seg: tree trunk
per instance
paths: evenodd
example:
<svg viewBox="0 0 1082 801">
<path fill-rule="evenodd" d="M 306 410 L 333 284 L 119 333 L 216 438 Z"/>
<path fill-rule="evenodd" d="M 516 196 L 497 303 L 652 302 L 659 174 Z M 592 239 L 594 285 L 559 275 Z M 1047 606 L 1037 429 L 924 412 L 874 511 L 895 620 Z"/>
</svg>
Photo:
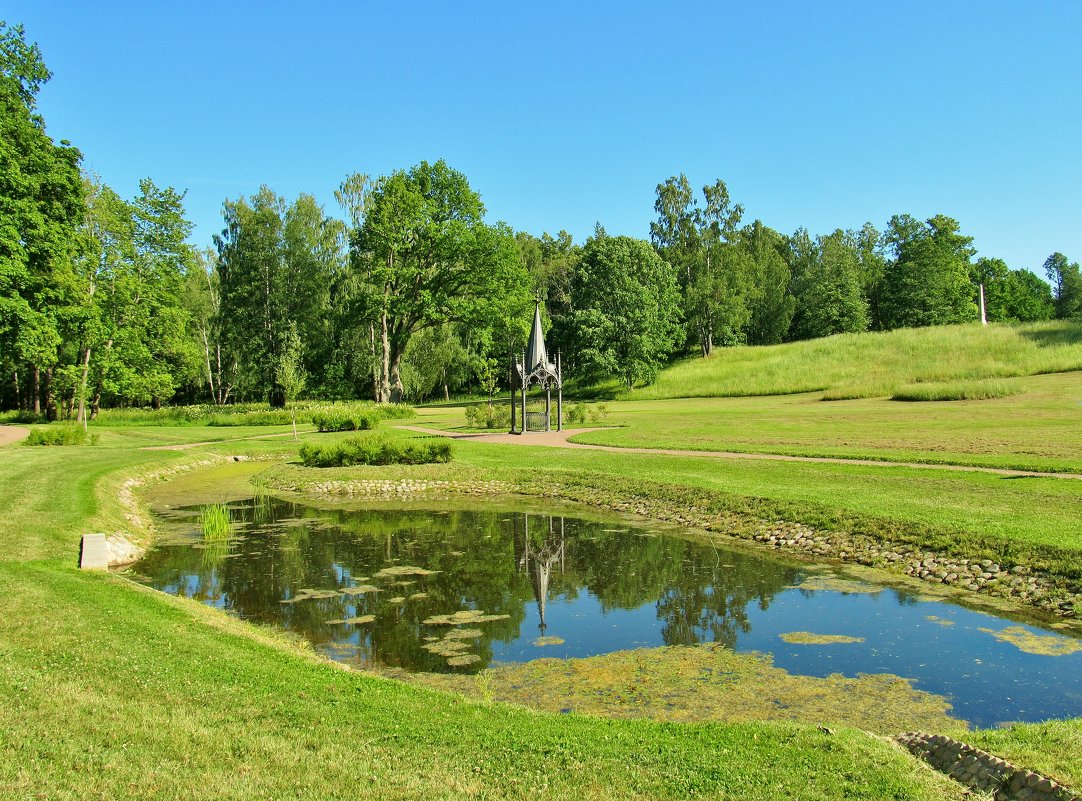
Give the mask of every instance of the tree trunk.
<svg viewBox="0 0 1082 801">
<path fill-rule="evenodd" d="M 19 408 L 23 408 L 18 371 L 17 369 L 12 372 L 14 384 L 16 407 Z"/>
<path fill-rule="evenodd" d="M 32 372 L 32 382 L 33 410 L 35 415 L 41 415 L 41 391 L 40 368 L 35 365 Z"/>
<path fill-rule="evenodd" d="M 209 337 L 205 326 L 200 326 L 200 331 L 204 346 L 205 362 L 207 373 L 208 384 L 210 395 L 213 401 L 217 399 L 215 391 L 215 387 L 210 355 Z"/>
<path fill-rule="evenodd" d="M 396 348 L 394 353 L 390 355 L 390 366 L 389 381 L 388 402 L 394 404 L 401 403 L 403 399 L 404 389 L 401 378 L 401 363 L 404 350 Z"/>
<path fill-rule="evenodd" d="M 51 422 L 57 420 L 57 409 L 53 393 L 52 378 L 53 371 L 51 367 L 45 370 L 44 384 L 45 402 L 45 411 L 46 419 Z"/>
<path fill-rule="evenodd" d="M 391 388 L 391 366 L 392 358 L 387 315 L 385 310 L 381 316 L 381 335 L 382 355 L 380 379 L 377 395 L 377 401 L 381 403 L 394 402 L 390 400 Z"/>
<path fill-rule="evenodd" d="M 91 348 L 88 344 L 83 353 L 83 363 L 78 402 L 78 414 L 77 421 L 82 423 L 85 430 L 87 426 L 86 407 L 86 399 L 89 365 L 91 354 Z"/>
<path fill-rule="evenodd" d="M 450 400 L 449 393 L 449 387 L 447 383 L 443 384 L 444 391 L 445 401 L 449 401 Z"/>
</svg>

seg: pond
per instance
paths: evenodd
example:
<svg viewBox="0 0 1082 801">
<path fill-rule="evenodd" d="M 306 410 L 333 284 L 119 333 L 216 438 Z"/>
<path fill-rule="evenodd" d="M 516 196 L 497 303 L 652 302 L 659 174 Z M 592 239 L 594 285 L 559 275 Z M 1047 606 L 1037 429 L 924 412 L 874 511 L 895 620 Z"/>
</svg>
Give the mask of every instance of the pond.
<svg viewBox="0 0 1082 801">
<path fill-rule="evenodd" d="M 246 620 L 276 625 L 305 636 L 322 654 L 353 665 L 439 673 L 468 673 L 543 657 L 580 658 L 633 649 L 716 643 L 735 652 L 771 654 L 774 666 L 799 676 L 890 674 L 910 679 L 916 689 L 947 698 L 954 716 L 979 726 L 1082 715 L 1082 639 L 897 589 L 848 578 L 830 568 L 788 562 L 757 551 L 696 541 L 635 523 L 589 520 L 580 512 L 546 513 L 495 509 L 469 510 L 409 508 L 321 509 L 271 497 L 257 497 L 228 503 L 231 535 L 217 542 L 203 540 L 199 507 L 159 510 L 160 539 L 136 567 L 139 578 L 156 588 L 222 608 Z"/>
</svg>

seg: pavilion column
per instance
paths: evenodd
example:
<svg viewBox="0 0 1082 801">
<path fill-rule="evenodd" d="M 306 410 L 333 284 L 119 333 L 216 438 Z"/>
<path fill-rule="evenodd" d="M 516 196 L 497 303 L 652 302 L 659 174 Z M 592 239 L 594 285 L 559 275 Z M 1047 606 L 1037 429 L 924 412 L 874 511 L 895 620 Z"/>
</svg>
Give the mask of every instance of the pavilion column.
<svg viewBox="0 0 1082 801">
<path fill-rule="evenodd" d="M 511 407 L 510 414 L 511 421 L 510 430 L 511 435 L 516 433 L 516 411 L 515 378 L 512 372 L 510 392 L 510 405 Z"/>
<path fill-rule="evenodd" d="M 551 430 L 550 422 L 551 414 L 551 383 L 546 384 L 546 432 Z"/>
</svg>

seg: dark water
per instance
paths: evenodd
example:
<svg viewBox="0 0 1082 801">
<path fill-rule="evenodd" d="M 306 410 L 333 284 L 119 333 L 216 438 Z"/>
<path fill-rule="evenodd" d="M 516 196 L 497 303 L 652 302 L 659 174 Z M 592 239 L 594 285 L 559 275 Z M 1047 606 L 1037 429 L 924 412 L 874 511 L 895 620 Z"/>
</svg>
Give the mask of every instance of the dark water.
<svg viewBox="0 0 1082 801">
<path fill-rule="evenodd" d="M 302 635 L 334 659 L 356 664 L 396 666 L 411 670 L 474 672 L 490 665 L 546 657 L 585 657 L 629 648 L 719 642 L 737 650 L 771 653 L 777 666 L 799 675 L 888 673 L 911 678 L 917 688 L 949 698 L 955 715 L 977 725 L 1082 716 L 1082 649 L 1060 656 L 1027 653 L 989 634 L 1009 628 L 1058 639 L 1044 641 L 1068 650 L 1081 641 L 941 601 L 929 601 L 893 588 L 830 582 L 831 570 L 797 566 L 760 554 L 656 534 L 647 528 L 517 511 L 436 511 L 415 509 L 323 511 L 267 497 L 229 504 L 236 534 L 226 544 L 204 544 L 196 508 L 173 510 L 161 519 L 170 532 L 136 567 L 155 588 L 204 601 L 248 620 L 279 625 Z M 779 635 L 797 631 L 862 637 L 864 642 L 826 645 L 788 644 Z M 495 618 L 451 627 L 431 618 L 470 610 Z M 435 640 L 452 630 L 472 629 L 451 652 L 433 652 Z"/>
</svg>

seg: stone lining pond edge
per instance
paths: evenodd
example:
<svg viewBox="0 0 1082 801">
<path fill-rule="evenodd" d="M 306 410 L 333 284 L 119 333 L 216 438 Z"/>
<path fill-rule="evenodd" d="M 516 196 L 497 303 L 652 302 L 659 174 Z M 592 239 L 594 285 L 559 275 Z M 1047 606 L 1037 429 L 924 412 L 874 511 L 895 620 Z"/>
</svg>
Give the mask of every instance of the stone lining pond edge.
<svg viewBox="0 0 1082 801">
<path fill-rule="evenodd" d="M 1018 767 L 989 753 L 943 735 L 936 735 L 919 732 L 907 732 L 892 738 L 914 755 L 961 784 L 975 791 L 990 794 L 998 801 L 1082 801 L 1082 797 L 1051 779 Z"/>
<path fill-rule="evenodd" d="M 1082 583 L 1022 564 L 999 564 L 990 559 L 965 558 L 891 540 L 887 535 L 879 538 L 837 530 L 817 529 L 807 525 L 780 520 L 767 520 L 730 511 L 715 513 L 692 506 L 684 508 L 664 499 L 638 497 L 618 499 L 601 487 L 568 486 L 558 481 L 539 485 L 536 478 L 530 481 L 415 479 L 366 479 L 299 482 L 271 477 L 264 485 L 273 490 L 315 495 L 378 499 L 382 501 L 459 496 L 479 496 L 515 494 L 577 502 L 619 513 L 648 518 L 688 528 L 699 528 L 713 534 L 748 541 L 799 557 L 852 563 L 896 574 L 954 592 L 969 593 L 1035 609 L 1060 618 L 1077 621 L 1082 615 Z"/>
</svg>

